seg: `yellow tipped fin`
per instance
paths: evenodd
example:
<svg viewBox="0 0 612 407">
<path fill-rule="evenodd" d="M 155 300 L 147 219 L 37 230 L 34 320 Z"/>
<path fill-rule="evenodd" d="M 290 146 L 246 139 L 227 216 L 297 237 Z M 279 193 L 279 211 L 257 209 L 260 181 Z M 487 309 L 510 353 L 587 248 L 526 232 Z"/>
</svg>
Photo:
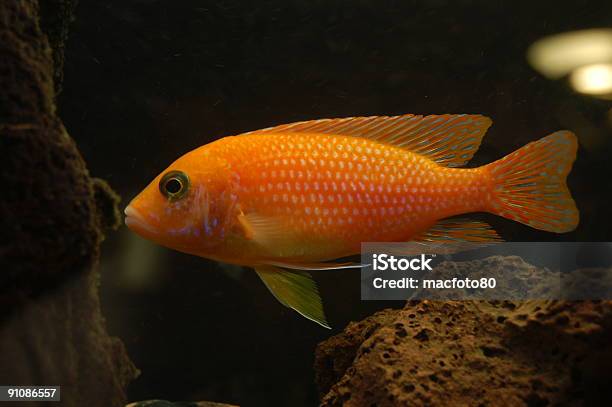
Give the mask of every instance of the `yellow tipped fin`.
<svg viewBox="0 0 612 407">
<path fill-rule="evenodd" d="M 255 267 L 257 273 L 267 287 L 280 303 L 288 307 L 293 309 L 306 318 L 317 323 L 326 328 L 331 329 L 325 317 L 321 300 L 316 284 L 308 272 L 300 271 L 289 271 L 280 269 L 276 267 L 264 265 L 260 265 Z"/>
<path fill-rule="evenodd" d="M 318 133 L 362 137 L 409 150 L 419 154 L 424 155 L 442 165 L 450 167 L 462 166 L 469 161 L 477 150 L 485 133 L 492 123 L 490 118 L 480 115 L 454 114 L 432 115 L 426 116 L 408 114 L 399 116 L 378 116 L 312 120 L 282 125 L 244 134 L 275 133 Z"/>
</svg>

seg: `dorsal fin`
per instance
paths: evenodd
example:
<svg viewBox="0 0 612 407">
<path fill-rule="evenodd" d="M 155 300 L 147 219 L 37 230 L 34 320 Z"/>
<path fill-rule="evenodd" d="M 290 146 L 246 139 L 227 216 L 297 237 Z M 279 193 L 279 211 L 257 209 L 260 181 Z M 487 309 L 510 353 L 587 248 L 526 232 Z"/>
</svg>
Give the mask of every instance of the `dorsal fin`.
<svg viewBox="0 0 612 407">
<path fill-rule="evenodd" d="M 272 127 L 248 133 L 319 133 L 363 137 L 410 150 L 416 153 L 424 155 L 442 165 L 454 167 L 463 165 L 469 161 L 477 150 L 486 131 L 492 123 L 489 118 L 481 115 L 451 114 L 423 116 L 408 114 L 399 116 L 384 116 L 354 117 L 334 119 L 323 119 L 299 122 Z"/>
</svg>

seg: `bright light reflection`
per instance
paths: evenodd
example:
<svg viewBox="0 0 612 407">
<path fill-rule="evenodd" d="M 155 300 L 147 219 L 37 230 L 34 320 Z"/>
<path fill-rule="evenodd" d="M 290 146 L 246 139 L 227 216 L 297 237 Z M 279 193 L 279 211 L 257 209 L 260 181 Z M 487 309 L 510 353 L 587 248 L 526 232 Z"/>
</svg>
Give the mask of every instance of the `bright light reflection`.
<svg viewBox="0 0 612 407">
<path fill-rule="evenodd" d="M 576 69 L 587 65 L 607 63 L 612 63 L 612 29 L 590 29 L 559 34 L 543 38 L 537 41 L 528 49 L 527 58 L 530 64 L 542 74 L 551 79 L 559 79 L 569 74 Z"/>
<path fill-rule="evenodd" d="M 570 83 L 575 90 L 582 93 L 596 95 L 601 95 L 612 94 L 612 64 L 594 64 L 578 68 L 572 72 L 570 79 Z"/>
</svg>

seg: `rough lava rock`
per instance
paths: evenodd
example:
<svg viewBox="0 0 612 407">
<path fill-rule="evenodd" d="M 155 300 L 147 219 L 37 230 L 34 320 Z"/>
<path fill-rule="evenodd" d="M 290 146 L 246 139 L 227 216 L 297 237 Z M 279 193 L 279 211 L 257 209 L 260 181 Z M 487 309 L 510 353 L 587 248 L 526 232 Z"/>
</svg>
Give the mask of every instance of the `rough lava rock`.
<svg viewBox="0 0 612 407">
<path fill-rule="evenodd" d="M 455 277 L 462 279 L 468 277 L 473 280 L 487 279 L 493 276 L 496 280 L 496 285 L 494 289 L 487 288 L 425 289 L 414 290 L 414 294 L 409 299 L 451 300 L 462 299 L 494 300 L 503 299 L 519 300 L 556 298 L 574 300 L 596 298 L 612 298 L 612 270 L 604 268 L 588 268 L 562 272 L 544 267 L 538 267 L 528 263 L 518 256 L 502 256 L 496 255 L 481 259 L 466 261 L 446 261 L 434 267 L 433 271 L 429 272 L 427 278 L 432 279 L 451 279 Z"/>
<path fill-rule="evenodd" d="M 237 407 L 239 406 L 229 404 L 206 401 L 192 402 L 174 402 L 163 400 L 146 400 L 148 401 L 143 401 L 131 403 L 124 407 Z"/>
<path fill-rule="evenodd" d="M 349 324 L 344 332 L 319 344 L 315 360 L 316 378 L 323 406 L 471 405 L 476 406 L 508 405 L 512 406 L 583 405 L 612 405 L 612 389 L 609 373 L 612 369 L 612 301 L 443 301 L 425 301 L 408 301 L 403 309 L 382 311 L 360 322 Z"/>
<path fill-rule="evenodd" d="M 61 385 L 61 406 L 98 407 L 124 406 L 126 399 L 125 386 L 138 375 L 120 339 L 108 335 L 98 296 L 99 271 L 97 267 L 104 230 L 117 224 L 116 205 L 117 197 L 105 183 L 91 178 L 84 161 L 57 114 L 55 98 L 61 76 L 63 47 L 75 2 L 70 0 L 38 1 L 37 0 L 0 1 L 0 153 L 0 178 L 3 188 L 0 194 L 0 305 L 0 383 L 11 385 Z M 40 406 L 47 402 L 19 402 L 25 406 Z M 44 15 L 41 27 L 41 6 Z"/>
</svg>

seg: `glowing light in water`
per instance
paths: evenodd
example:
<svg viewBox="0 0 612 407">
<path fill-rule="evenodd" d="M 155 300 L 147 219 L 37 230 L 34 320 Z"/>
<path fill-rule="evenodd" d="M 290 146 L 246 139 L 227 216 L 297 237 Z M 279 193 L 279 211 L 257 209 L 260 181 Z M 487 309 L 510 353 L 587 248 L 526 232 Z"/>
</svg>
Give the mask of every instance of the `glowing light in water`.
<svg viewBox="0 0 612 407">
<path fill-rule="evenodd" d="M 560 79 L 575 69 L 582 66 L 608 62 L 612 62 L 612 29 L 593 29 L 588 30 L 569 32 L 546 37 L 537 41 L 529 47 L 527 54 L 528 61 L 534 68 L 550 79 Z"/>
<path fill-rule="evenodd" d="M 612 64 L 594 64 L 578 68 L 571 73 L 570 82 L 574 89 L 582 93 L 596 95 L 601 95 L 612 94 Z"/>
<path fill-rule="evenodd" d="M 527 58 L 530 64 L 543 75 L 550 79 L 560 79 L 569 76 L 570 84 L 577 92 L 607 98 L 612 95 L 612 29 L 590 29 L 559 34 L 543 38 L 535 42 L 527 51 Z"/>
</svg>

